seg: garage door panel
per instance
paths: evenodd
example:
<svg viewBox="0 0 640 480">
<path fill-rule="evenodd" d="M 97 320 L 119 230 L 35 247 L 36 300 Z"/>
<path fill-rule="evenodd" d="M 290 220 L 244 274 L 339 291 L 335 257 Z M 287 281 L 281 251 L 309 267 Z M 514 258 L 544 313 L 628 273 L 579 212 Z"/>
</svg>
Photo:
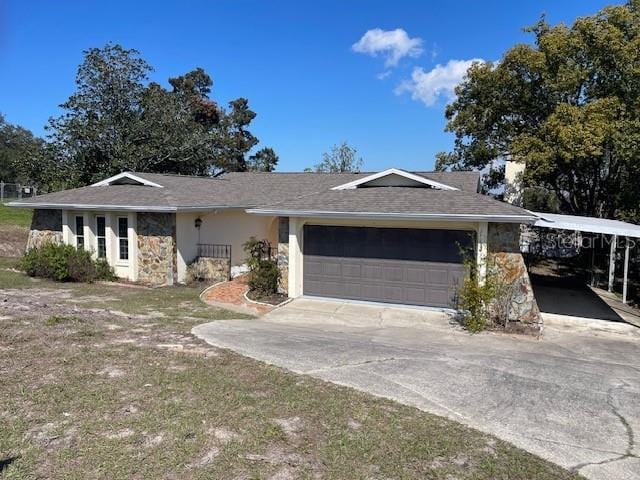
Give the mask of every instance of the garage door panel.
<svg viewBox="0 0 640 480">
<path fill-rule="evenodd" d="M 382 289 L 382 297 L 384 301 L 396 303 L 405 303 L 404 292 L 404 288 L 400 286 L 393 286 L 385 285 Z"/>
<path fill-rule="evenodd" d="M 327 261 L 323 266 L 322 273 L 323 275 L 339 277 L 341 276 L 341 265 L 339 261 Z"/>
<path fill-rule="evenodd" d="M 335 227 L 307 225 L 305 229 L 303 290 L 305 294 L 349 299 L 436 306 L 452 306 L 456 289 L 464 277 L 464 271 L 459 254 L 459 239 L 470 238 L 469 232 L 353 227 Z"/>
<path fill-rule="evenodd" d="M 381 281 L 383 277 L 383 270 L 381 266 L 377 263 L 373 264 L 367 264 L 364 260 L 362 263 L 362 273 L 361 277 L 363 281 L 371 280 L 372 281 Z"/>
<path fill-rule="evenodd" d="M 406 303 L 411 304 L 426 305 L 426 292 L 425 288 L 406 287 L 405 291 L 406 297 Z"/>
<path fill-rule="evenodd" d="M 353 277 L 360 278 L 362 274 L 362 265 L 359 263 L 353 263 L 348 261 L 346 258 L 342 265 L 342 274 L 344 278 Z"/>
<path fill-rule="evenodd" d="M 426 270 L 426 283 L 433 285 L 448 285 L 449 281 L 449 271 L 439 266 Z"/>
<path fill-rule="evenodd" d="M 391 265 L 384 268 L 383 266 L 383 280 L 391 282 L 403 282 L 405 275 L 405 268 L 402 266 L 395 266 Z"/>
</svg>

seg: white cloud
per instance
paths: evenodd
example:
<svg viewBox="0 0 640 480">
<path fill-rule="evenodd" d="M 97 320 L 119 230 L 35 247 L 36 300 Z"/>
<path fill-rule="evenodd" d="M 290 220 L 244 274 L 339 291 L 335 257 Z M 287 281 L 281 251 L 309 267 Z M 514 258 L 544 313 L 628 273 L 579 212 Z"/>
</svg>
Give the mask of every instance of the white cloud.
<svg viewBox="0 0 640 480">
<path fill-rule="evenodd" d="M 411 94 L 412 99 L 421 101 L 428 106 L 433 106 L 440 97 L 444 97 L 449 100 L 455 97 L 454 89 L 463 79 L 469 67 L 475 62 L 485 62 L 481 59 L 471 59 L 469 60 L 450 60 L 444 65 L 437 64 L 431 71 L 426 71 L 422 68 L 418 67 L 414 68 L 412 75 L 410 80 L 405 80 L 396 88 L 395 93 L 398 95 L 408 92 Z"/>
<path fill-rule="evenodd" d="M 410 38 L 405 30 L 399 28 L 394 30 L 387 31 L 377 28 L 366 31 L 360 40 L 352 45 L 352 49 L 354 52 L 366 54 L 373 56 L 381 55 L 385 57 L 385 68 L 396 66 L 403 57 L 418 57 L 423 51 L 421 38 Z"/>
</svg>

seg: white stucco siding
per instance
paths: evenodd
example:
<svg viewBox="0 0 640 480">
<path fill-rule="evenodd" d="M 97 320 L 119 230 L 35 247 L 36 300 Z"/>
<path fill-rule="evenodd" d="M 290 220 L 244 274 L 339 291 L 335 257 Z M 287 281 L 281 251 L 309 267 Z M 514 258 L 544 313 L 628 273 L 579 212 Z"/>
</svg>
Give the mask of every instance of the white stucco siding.
<svg viewBox="0 0 640 480">
<path fill-rule="evenodd" d="M 185 281 L 187 265 L 193 261 L 197 254 L 197 243 L 231 245 L 232 253 L 232 265 L 244 264 L 246 255 L 242 246 L 251 236 L 261 239 L 268 239 L 275 248 L 277 244 L 278 236 L 278 224 L 277 217 L 260 216 L 248 214 L 242 209 L 201 212 L 177 213 L 176 218 L 177 265 L 179 283 Z M 202 223 L 199 230 L 195 226 L 195 220 L 198 218 L 202 219 Z"/>
<path fill-rule="evenodd" d="M 289 288 L 288 294 L 292 299 L 303 295 L 304 287 L 303 283 L 304 229 L 304 224 L 347 226 L 402 228 L 415 229 L 413 228 L 456 230 L 464 230 L 478 233 L 476 249 L 486 249 L 486 233 L 482 239 L 482 231 L 486 232 L 487 222 L 458 222 L 436 221 L 412 221 L 370 220 L 363 219 L 349 220 L 318 218 L 307 217 L 303 218 L 290 217 L 289 230 L 289 276 L 288 280 Z M 486 261 L 486 256 L 480 260 L 483 266 Z"/>
</svg>

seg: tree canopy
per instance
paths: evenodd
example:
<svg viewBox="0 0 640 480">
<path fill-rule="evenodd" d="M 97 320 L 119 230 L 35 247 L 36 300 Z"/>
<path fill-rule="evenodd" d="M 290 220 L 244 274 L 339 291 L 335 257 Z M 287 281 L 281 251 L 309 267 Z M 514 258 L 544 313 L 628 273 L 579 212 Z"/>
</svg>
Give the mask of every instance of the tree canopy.
<svg viewBox="0 0 640 480">
<path fill-rule="evenodd" d="M 363 159 L 357 156 L 357 150 L 344 142 L 339 145 L 334 145 L 329 152 L 323 153 L 322 161 L 319 164 L 315 165 L 315 171 L 320 172 L 338 173 L 345 172 L 359 172 L 363 164 Z"/>
<path fill-rule="evenodd" d="M 7 183 L 19 183 L 39 185 L 39 181 L 44 170 L 48 170 L 44 142 L 22 127 L 6 122 L 4 116 L 0 114 L 0 181 Z"/>
<path fill-rule="evenodd" d="M 457 98 L 446 108 L 447 130 L 455 134 L 454 152 L 437 154 L 437 169 L 483 169 L 499 158 L 526 162 L 524 185 L 546 190 L 564 212 L 591 216 L 639 218 L 637 209 L 640 193 L 634 184 L 640 169 L 640 21 L 640 0 L 631 0 L 627 5 L 607 7 L 592 16 L 579 18 L 571 25 L 549 25 L 544 18 L 526 30 L 534 36 L 533 44 L 519 44 L 508 50 L 499 62 L 476 63 L 468 70 L 466 78 L 456 89 Z M 492 187 L 502 181 L 502 171 L 496 170 L 491 177 Z"/>
<path fill-rule="evenodd" d="M 202 69 L 198 68 L 183 75 L 168 79 L 169 89 L 148 79 L 153 68 L 140 56 L 139 51 L 112 44 L 99 48 L 93 48 L 84 52 L 84 60 L 77 70 L 76 91 L 61 106 L 63 112 L 60 116 L 50 119 L 47 127 L 50 153 L 55 166 L 49 182 L 67 187 L 85 185 L 125 170 L 196 175 L 214 175 L 224 171 L 244 171 L 249 168 L 247 162 L 252 162 L 267 171 L 273 171 L 278 157 L 272 149 L 262 149 L 249 159 L 249 154 L 260 141 L 249 131 L 249 126 L 257 114 L 250 109 L 248 99 L 240 98 L 230 101 L 227 108 L 221 108 L 210 96 L 213 84 L 211 77 Z"/>
</svg>

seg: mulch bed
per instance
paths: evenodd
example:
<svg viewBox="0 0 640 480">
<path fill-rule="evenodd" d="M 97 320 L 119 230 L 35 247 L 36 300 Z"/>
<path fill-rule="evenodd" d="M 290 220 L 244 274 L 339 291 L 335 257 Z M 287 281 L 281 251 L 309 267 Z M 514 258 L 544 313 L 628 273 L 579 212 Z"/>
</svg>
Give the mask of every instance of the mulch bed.
<svg viewBox="0 0 640 480">
<path fill-rule="evenodd" d="M 258 302 L 265 303 L 276 306 L 279 305 L 289 298 L 285 295 L 278 293 L 267 295 L 259 294 L 254 291 L 247 291 L 247 297 L 252 300 Z"/>
</svg>

